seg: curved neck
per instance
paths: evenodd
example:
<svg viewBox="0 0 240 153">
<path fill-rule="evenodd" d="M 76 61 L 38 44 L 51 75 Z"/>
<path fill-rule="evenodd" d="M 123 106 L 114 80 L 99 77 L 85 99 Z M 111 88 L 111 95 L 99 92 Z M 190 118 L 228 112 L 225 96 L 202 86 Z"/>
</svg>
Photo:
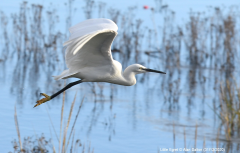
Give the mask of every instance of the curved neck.
<svg viewBox="0 0 240 153">
<path fill-rule="evenodd" d="M 131 66 L 128 66 L 124 71 L 122 74 L 122 76 L 124 80 L 124 85 L 130 86 L 136 84 L 136 80 L 135 76 L 136 74 L 132 71 Z"/>
</svg>

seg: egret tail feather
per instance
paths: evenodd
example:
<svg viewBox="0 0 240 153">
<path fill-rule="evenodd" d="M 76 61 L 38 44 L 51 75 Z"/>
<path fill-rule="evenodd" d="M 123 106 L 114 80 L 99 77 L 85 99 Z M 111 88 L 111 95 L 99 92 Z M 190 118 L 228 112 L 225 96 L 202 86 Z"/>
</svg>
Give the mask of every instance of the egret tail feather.
<svg viewBox="0 0 240 153">
<path fill-rule="evenodd" d="M 56 76 L 54 76 L 55 81 L 56 80 L 59 80 L 68 76 L 69 72 L 68 68 L 67 70 L 64 70 L 60 75 Z"/>
</svg>

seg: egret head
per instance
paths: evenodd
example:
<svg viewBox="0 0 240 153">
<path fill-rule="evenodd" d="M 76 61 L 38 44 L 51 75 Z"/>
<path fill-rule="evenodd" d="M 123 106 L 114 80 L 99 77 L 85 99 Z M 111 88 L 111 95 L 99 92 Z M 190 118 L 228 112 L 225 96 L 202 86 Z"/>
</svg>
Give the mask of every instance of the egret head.
<svg viewBox="0 0 240 153">
<path fill-rule="evenodd" d="M 165 72 L 160 71 L 147 68 L 146 67 L 139 64 L 134 64 L 132 65 L 131 66 L 131 70 L 137 74 L 149 72 L 153 72 L 157 73 L 166 74 Z"/>
</svg>

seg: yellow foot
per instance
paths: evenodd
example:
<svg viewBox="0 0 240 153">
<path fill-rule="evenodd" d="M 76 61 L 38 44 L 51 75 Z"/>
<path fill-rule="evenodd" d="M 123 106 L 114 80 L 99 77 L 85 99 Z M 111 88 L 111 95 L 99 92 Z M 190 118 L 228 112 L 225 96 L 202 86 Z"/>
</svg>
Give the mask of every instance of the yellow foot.
<svg viewBox="0 0 240 153">
<path fill-rule="evenodd" d="M 43 93 L 40 94 L 46 97 L 44 98 L 43 98 L 37 101 L 36 103 L 37 103 L 34 107 L 38 106 L 52 99 L 51 98 L 51 97 Z"/>
</svg>

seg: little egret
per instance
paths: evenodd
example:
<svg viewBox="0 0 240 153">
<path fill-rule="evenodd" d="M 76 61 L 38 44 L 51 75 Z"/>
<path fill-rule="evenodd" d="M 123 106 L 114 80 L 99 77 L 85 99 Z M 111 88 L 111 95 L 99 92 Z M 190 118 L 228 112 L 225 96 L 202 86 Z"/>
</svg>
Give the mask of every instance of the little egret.
<svg viewBox="0 0 240 153">
<path fill-rule="evenodd" d="M 114 22 L 108 19 L 101 18 L 99 19 L 92 19 L 86 20 L 70 28 L 70 39 L 63 44 L 66 46 L 66 50 L 65 59 L 68 69 L 63 71 L 59 76 L 55 76 L 55 80 L 71 78 L 72 77 L 82 79 L 77 81 L 70 83 L 62 89 L 56 93 L 50 96 L 43 93 L 40 94 L 46 97 L 36 102 L 37 104 L 33 107 L 35 107 L 52 99 L 69 88 L 77 84 L 84 82 L 105 82 L 127 86 L 131 86 L 136 84 L 136 79 L 134 75 L 147 72 L 154 72 L 163 74 L 167 74 L 164 72 L 155 70 L 147 68 L 139 64 L 135 64 L 128 66 L 122 73 L 122 65 L 117 61 L 112 58 L 111 49 L 111 45 L 113 41 L 117 34 L 118 27 Z"/>
</svg>

